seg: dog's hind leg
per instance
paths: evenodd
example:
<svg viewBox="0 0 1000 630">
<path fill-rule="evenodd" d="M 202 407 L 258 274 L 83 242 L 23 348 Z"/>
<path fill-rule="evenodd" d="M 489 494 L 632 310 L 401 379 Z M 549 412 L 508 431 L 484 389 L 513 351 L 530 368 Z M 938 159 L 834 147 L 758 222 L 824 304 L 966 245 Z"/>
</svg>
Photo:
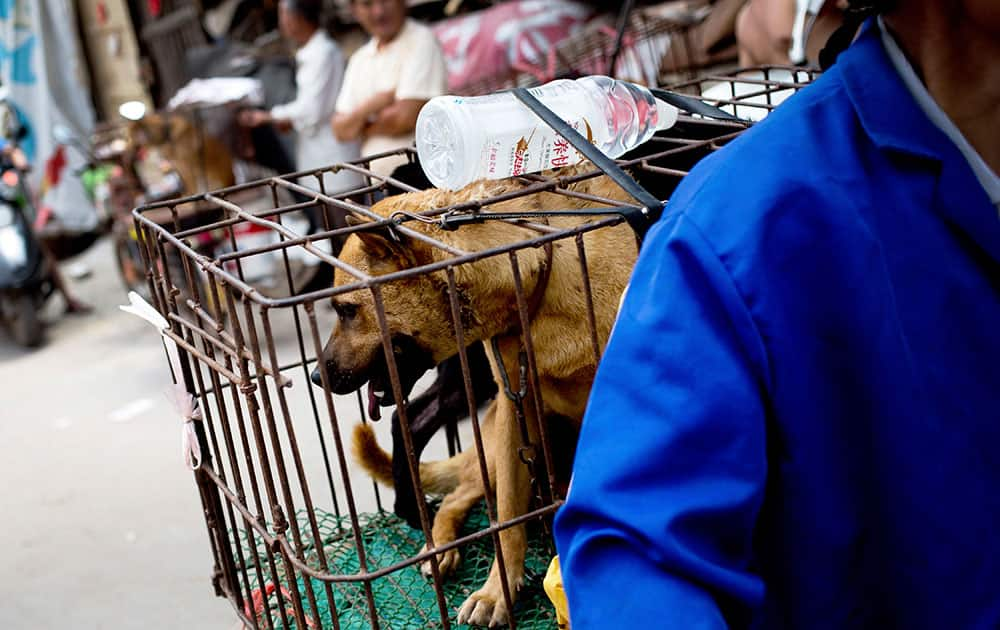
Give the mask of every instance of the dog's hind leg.
<svg viewBox="0 0 1000 630">
<path fill-rule="evenodd" d="M 485 485 L 482 480 L 479 456 L 476 448 L 469 448 L 455 456 L 442 461 L 420 463 L 419 474 L 424 491 L 445 496 L 433 520 L 432 535 L 436 545 L 447 544 L 455 539 L 471 508 L 484 495 Z M 357 424 L 354 429 L 352 440 L 352 451 L 356 462 L 379 482 L 391 486 L 393 464 L 391 455 L 379 447 L 370 424 Z M 491 451 L 494 410 L 495 402 L 485 412 L 481 425 L 482 442 L 486 451 L 484 457 L 492 491 L 495 476 L 494 459 Z"/>
<path fill-rule="evenodd" d="M 453 431 L 461 419 L 467 416 L 469 407 L 460 360 L 457 355 L 438 364 L 438 378 L 426 392 L 412 401 L 407 409 L 414 455 L 418 462 L 428 442 L 443 425 Z M 420 529 L 419 509 L 408 462 L 398 412 L 394 412 L 392 418 L 393 460 L 393 475 L 396 494 L 394 511 L 412 527 Z M 472 387 L 477 406 L 495 396 L 496 388 L 482 344 L 474 344 L 468 348 L 467 356 Z"/>
<path fill-rule="evenodd" d="M 463 483 L 453 492 L 445 496 L 434 519 L 432 534 L 435 545 L 440 546 L 454 541 L 471 508 L 484 497 L 482 482 L 476 481 L 471 483 Z M 442 553 L 438 556 L 439 570 L 443 576 L 448 576 L 458 567 L 461 557 L 459 549 L 454 548 Z M 420 570 L 426 576 L 430 577 L 432 573 L 430 559 L 421 563 Z M 429 548 L 425 545 L 422 552 Z"/>
<path fill-rule="evenodd" d="M 471 447 L 457 456 L 465 458 L 463 467 L 459 470 L 459 482 L 455 489 L 444 497 L 435 515 L 432 530 L 432 538 L 437 547 L 456 540 L 461 528 L 473 506 L 481 500 L 487 490 L 487 483 L 482 479 L 481 468 L 477 450 Z M 494 464 L 495 460 L 491 451 L 493 440 L 492 434 L 496 409 L 495 400 L 486 411 L 481 424 L 481 433 L 485 452 L 484 456 L 491 494 L 495 485 L 496 472 Z M 444 576 L 456 570 L 461 558 L 459 550 L 455 548 L 438 555 L 439 568 Z M 421 571 L 427 576 L 431 575 L 430 561 L 425 561 L 421 566 Z"/>
</svg>

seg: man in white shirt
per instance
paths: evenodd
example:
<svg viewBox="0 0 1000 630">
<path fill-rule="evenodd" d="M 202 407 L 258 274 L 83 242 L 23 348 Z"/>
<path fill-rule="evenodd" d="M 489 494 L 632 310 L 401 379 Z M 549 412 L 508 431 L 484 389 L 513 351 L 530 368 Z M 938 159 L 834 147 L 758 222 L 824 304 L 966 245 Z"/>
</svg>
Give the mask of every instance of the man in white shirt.
<svg viewBox="0 0 1000 630">
<path fill-rule="evenodd" d="M 296 98 L 291 102 L 275 106 L 270 110 L 247 110 L 241 113 L 239 122 L 251 128 L 270 123 L 283 132 L 293 128 L 297 133 L 296 169 L 305 170 L 357 159 L 359 155 L 358 142 L 353 140 L 339 140 L 332 135 L 325 124 L 333 112 L 340 91 L 344 68 L 344 58 L 337 45 L 320 26 L 321 0 L 282 0 L 279 4 L 279 28 L 298 48 L 296 55 Z M 342 171 L 336 174 L 324 173 L 324 185 L 326 193 L 330 194 L 358 188 L 362 180 L 354 172 Z M 319 190 L 318 181 L 313 177 L 304 177 L 301 184 Z"/>
<path fill-rule="evenodd" d="M 352 12 L 371 39 L 352 55 L 349 61 L 331 125 L 335 136 L 343 142 L 361 140 L 361 154 L 368 156 L 412 145 L 417 114 L 422 106 L 431 98 L 445 93 L 447 86 L 447 71 L 439 43 L 429 28 L 407 17 L 405 0 L 351 0 Z M 384 177 L 406 162 L 406 158 L 395 156 L 373 161 L 371 170 Z"/>
</svg>

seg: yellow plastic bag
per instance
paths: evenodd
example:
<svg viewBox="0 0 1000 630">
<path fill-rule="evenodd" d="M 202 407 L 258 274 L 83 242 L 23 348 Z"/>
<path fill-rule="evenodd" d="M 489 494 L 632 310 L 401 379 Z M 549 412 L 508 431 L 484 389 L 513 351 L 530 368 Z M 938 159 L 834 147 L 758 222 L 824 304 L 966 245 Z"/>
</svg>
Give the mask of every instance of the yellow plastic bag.
<svg viewBox="0 0 1000 630">
<path fill-rule="evenodd" d="M 569 621 L 568 604 L 565 592 L 563 586 L 559 561 L 559 557 L 555 556 L 549 566 L 545 577 L 543 581 L 543 588 L 555 608 L 557 618 L 557 622 L 560 629 L 569 629 Z"/>
</svg>

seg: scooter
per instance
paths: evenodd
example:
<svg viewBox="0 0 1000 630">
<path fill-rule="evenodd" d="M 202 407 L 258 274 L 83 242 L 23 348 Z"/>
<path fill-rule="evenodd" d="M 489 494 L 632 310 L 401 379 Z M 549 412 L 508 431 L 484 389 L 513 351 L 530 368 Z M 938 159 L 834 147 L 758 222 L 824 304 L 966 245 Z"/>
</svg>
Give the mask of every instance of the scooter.
<svg viewBox="0 0 1000 630">
<path fill-rule="evenodd" d="M 35 224 L 40 221 L 25 179 L 30 167 L 18 145 L 27 132 L 16 112 L 0 89 L 0 321 L 18 344 L 28 348 L 40 345 L 45 337 L 40 312 L 46 301 L 55 291 L 60 290 L 67 303 L 67 312 L 86 308 L 71 297 L 56 267 L 58 261 L 72 257 L 87 249 L 102 235 L 104 228 L 100 223 L 90 230 L 79 231 L 42 227 L 40 233 Z"/>
<path fill-rule="evenodd" d="M 27 347 L 35 347 L 41 344 L 45 332 L 39 316 L 40 308 L 55 289 L 39 242 L 32 228 L 34 210 L 23 183 L 23 172 L 14 166 L 6 151 L 0 159 L 0 318 L 18 344 Z"/>
</svg>

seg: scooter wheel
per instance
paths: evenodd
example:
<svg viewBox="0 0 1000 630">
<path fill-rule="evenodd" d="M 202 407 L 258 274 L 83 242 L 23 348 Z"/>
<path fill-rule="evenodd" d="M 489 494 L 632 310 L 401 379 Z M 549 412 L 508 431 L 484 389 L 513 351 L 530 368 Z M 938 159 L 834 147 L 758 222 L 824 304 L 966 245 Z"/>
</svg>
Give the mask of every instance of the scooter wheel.
<svg viewBox="0 0 1000 630">
<path fill-rule="evenodd" d="M 42 343 L 44 336 L 43 326 L 36 308 L 36 302 L 33 295 L 29 293 L 24 293 L 17 296 L 13 301 L 9 322 L 11 333 L 16 343 L 25 347 L 37 347 Z"/>
</svg>

